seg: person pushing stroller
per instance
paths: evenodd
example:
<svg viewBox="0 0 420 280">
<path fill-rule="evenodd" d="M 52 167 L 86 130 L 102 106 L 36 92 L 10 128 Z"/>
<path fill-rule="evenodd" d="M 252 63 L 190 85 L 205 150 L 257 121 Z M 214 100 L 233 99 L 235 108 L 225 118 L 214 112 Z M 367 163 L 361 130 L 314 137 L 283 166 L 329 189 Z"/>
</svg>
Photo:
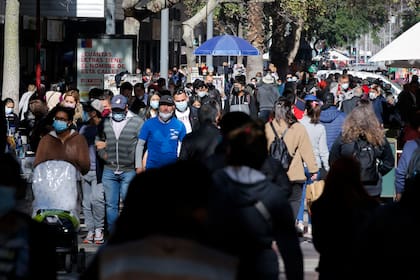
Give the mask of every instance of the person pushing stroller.
<svg viewBox="0 0 420 280">
<path fill-rule="evenodd" d="M 53 109 L 53 131 L 43 137 L 40 142 L 36 154 L 33 166 L 34 166 L 33 188 L 34 198 L 32 206 L 35 216 L 40 210 L 51 209 L 68 211 L 79 221 L 79 212 L 80 212 L 78 200 L 79 196 L 77 182 L 80 178 L 80 174 L 84 175 L 89 171 L 90 163 L 88 145 L 84 137 L 72 128 L 74 109 L 65 107 L 59 105 Z"/>
<path fill-rule="evenodd" d="M 54 242 L 56 247 L 57 259 L 57 270 L 61 270 L 63 266 L 66 271 L 70 272 L 74 263 L 79 264 L 78 259 L 78 243 L 77 241 L 80 224 L 79 216 L 80 210 L 80 197 L 78 183 L 80 176 L 86 174 L 90 168 L 90 163 L 88 145 L 85 137 L 79 134 L 76 130 L 72 128 L 74 109 L 65 107 L 59 105 L 52 110 L 54 130 L 42 137 L 37 150 L 33 166 L 34 166 L 32 185 L 33 194 L 34 198 L 32 204 L 32 217 L 37 221 L 48 224 L 51 230 L 54 234 Z"/>
</svg>

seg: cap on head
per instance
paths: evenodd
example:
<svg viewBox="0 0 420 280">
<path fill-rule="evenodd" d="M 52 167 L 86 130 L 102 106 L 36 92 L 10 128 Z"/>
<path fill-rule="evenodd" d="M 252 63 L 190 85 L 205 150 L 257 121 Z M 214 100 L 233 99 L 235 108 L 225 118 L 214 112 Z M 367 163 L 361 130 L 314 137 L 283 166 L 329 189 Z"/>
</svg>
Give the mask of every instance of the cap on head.
<svg viewBox="0 0 420 280">
<path fill-rule="evenodd" d="M 159 101 L 159 105 L 165 105 L 174 106 L 175 104 L 173 98 L 169 95 L 165 95 L 161 96 L 161 97 Z"/>
<path fill-rule="evenodd" d="M 315 95 L 311 94 L 307 94 L 304 98 L 305 101 L 318 101 L 318 99 Z"/>
<path fill-rule="evenodd" d="M 122 95 L 117 95 L 113 97 L 111 101 L 111 109 L 125 109 L 127 105 L 128 101 L 126 97 Z"/>
</svg>

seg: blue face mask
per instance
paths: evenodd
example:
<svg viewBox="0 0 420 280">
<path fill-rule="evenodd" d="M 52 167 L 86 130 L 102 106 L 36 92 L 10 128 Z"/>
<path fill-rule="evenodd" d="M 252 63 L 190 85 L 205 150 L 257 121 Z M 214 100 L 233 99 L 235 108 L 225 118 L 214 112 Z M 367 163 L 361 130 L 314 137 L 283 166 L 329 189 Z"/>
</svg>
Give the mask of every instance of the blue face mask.
<svg viewBox="0 0 420 280">
<path fill-rule="evenodd" d="M 63 132 L 68 129 L 68 125 L 67 122 L 60 120 L 54 120 L 53 125 L 54 128 L 57 133 L 59 133 Z"/>
<path fill-rule="evenodd" d="M 159 101 L 155 100 L 151 100 L 153 101 L 150 101 L 150 106 L 154 109 L 158 109 L 159 105 Z"/>
<path fill-rule="evenodd" d="M 89 113 L 85 111 L 83 111 L 82 120 L 84 122 L 88 122 L 90 120 Z"/>
<path fill-rule="evenodd" d="M 123 121 L 126 117 L 126 113 L 124 112 L 112 112 L 112 119 L 117 122 L 119 122 Z"/>
<path fill-rule="evenodd" d="M 184 112 L 187 108 L 188 104 L 187 101 L 178 101 L 180 102 L 175 102 L 176 107 L 179 111 Z"/>
<path fill-rule="evenodd" d="M 15 207 L 16 202 L 15 198 L 15 194 L 16 192 L 15 188 L 6 186 L 0 185 L 0 217 L 4 216 L 6 214 Z"/>
<path fill-rule="evenodd" d="M 207 95 L 207 92 L 205 91 L 198 91 L 197 94 L 200 98 L 202 98 Z"/>
</svg>

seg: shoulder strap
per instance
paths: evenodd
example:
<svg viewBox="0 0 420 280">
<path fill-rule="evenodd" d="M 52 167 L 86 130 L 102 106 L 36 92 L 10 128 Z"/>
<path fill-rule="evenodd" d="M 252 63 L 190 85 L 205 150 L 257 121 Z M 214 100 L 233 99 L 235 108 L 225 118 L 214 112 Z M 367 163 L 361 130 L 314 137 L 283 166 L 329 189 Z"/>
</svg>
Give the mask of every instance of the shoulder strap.
<svg viewBox="0 0 420 280">
<path fill-rule="evenodd" d="M 280 138 L 276 131 L 272 122 L 271 120 L 270 125 L 274 133 L 277 138 Z M 282 132 L 282 136 L 281 138 L 283 139 L 288 129 L 287 127 L 283 133 Z"/>
<path fill-rule="evenodd" d="M 289 128 L 286 128 L 282 134 L 282 139 L 283 139 L 286 133 Z"/>
<path fill-rule="evenodd" d="M 271 216 L 268 210 L 262 201 L 258 200 L 254 205 L 258 212 L 260 213 L 270 226 L 271 228 L 272 226 L 272 221 Z"/>
<path fill-rule="evenodd" d="M 271 120 L 270 125 L 271 127 L 275 136 L 278 138 L 279 138 L 279 137 L 276 131 L 272 122 Z"/>
</svg>

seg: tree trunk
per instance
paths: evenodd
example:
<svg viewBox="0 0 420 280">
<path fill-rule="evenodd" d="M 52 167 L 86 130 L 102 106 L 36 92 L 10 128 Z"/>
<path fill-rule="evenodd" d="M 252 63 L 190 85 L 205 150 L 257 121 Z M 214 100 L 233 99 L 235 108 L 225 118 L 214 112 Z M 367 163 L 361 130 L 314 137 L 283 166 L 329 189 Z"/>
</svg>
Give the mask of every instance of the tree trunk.
<svg viewBox="0 0 420 280">
<path fill-rule="evenodd" d="M 181 1 L 179 0 L 170 0 L 172 1 L 166 0 L 152 0 L 148 2 L 146 6 L 148 10 L 149 10 L 155 13 L 159 12 L 163 9 L 167 8 L 171 8 L 174 5 L 179 3 Z"/>
<path fill-rule="evenodd" d="M 106 34 L 109 35 L 115 35 L 115 0 L 106 0 L 105 12 L 106 24 Z"/>
<path fill-rule="evenodd" d="M 20 71 L 19 67 L 20 63 L 19 58 L 19 0 L 6 0 L 4 34 L 4 55 L 3 76 L 2 95 L 2 99 L 9 97 L 14 100 L 15 104 L 19 104 L 19 89 Z M 16 111 L 18 106 L 15 106 Z"/>
<path fill-rule="evenodd" d="M 300 41 L 304 23 L 302 19 L 299 19 L 296 28 L 294 29 L 293 36 L 293 46 L 289 53 L 288 57 L 287 55 L 288 66 L 290 66 L 293 62 L 295 59 L 295 58 L 300 46 Z"/>
<path fill-rule="evenodd" d="M 139 54 L 138 56 L 139 48 L 139 43 L 140 45 L 139 39 L 140 23 L 136 18 L 132 17 L 125 17 L 124 22 L 124 35 L 136 35 L 136 63 L 137 63 L 136 67 L 138 67 L 139 63 Z"/>
<path fill-rule="evenodd" d="M 123 0 L 122 3 L 122 8 L 123 10 L 128 9 L 134 8 L 136 5 L 136 4 L 140 2 L 140 0 Z"/>
<path fill-rule="evenodd" d="M 280 14 L 273 14 L 273 26 L 272 39 L 272 43 L 270 47 L 270 59 L 272 63 L 276 66 L 278 71 L 279 77 L 284 78 L 289 70 L 288 67 L 288 62 L 287 58 L 288 50 L 287 45 L 288 47 L 288 37 L 284 37 L 286 24 Z"/>
<path fill-rule="evenodd" d="M 209 0 L 205 6 L 196 14 L 192 17 L 182 23 L 183 31 L 183 39 L 186 44 L 186 52 L 188 72 L 192 70 L 190 69 L 195 66 L 195 57 L 193 53 L 194 49 L 193 43 L 194 37 L 194 27 L 207 18 L 207 13 L 212 12 L 218 4 L 220 0 Z"/>
<path fill-rule="evenodd" d="M 248 27 L 247 40 L 255 47 L 260 51 L 260 55 L 256 56 L 247 56 L 247 75 L 248 81 L 253 77 L 255 77 L 257 72 L 263 72 L 263 61 L 262 56 L 264 49 L 264 28 L 263 21 L 264 13 L 263 9 L 265 3 L 253 1 L 249 2 L 248 11 Z"/>
</svg>

